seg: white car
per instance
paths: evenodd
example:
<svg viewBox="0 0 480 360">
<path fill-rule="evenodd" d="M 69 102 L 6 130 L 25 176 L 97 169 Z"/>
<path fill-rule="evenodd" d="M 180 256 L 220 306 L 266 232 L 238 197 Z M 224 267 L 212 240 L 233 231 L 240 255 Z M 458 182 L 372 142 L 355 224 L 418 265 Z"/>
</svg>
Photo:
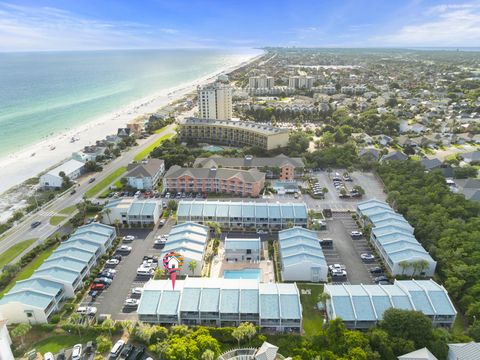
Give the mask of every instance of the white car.
<svg viewBox="0 0 480 360">
<path fill-rule="evenodd" d="M 330 271 L 337 270 L 346 270 L 346 266 L 344 265 L 338 264 L 334 264 L 329 266 Z"/>
<path fill-rule="evenodd" d="M 133 249 L 131 248 L 133 247 L 125 245 L 121 245 L 117 250 L 117 251 L 124 252 L 129 252 Z"/>
<path fill-rule="evenodd" d="M 360 256 L 362 260 L 374 260 L 374 255 L 370 253 L 362 253 Z"/>
<path fill-rule="evenodd" d="M 48 352 L 44 354 L 44 360 L 54 360 L 54 355 L 50 352 Z"/>
<path fill-rule="evenodd" d="M 77 344 L 73 346 L 72 355 L 71 359 L 74 360 L 80 360 L 82 357 L 82 353 L 83 347 L 82 349 L 82 344 Z"/>
<path fill-rule="evenodd" d="M 362 232 L 358 231 L 352 231 L 351 233 L 351 237 L 361 237 L 363 235 Z"/>
<path fill-rule="evenodd" d="M 110 259 L 106 261 L 106 264 L 109 265 L 117 265 L 121 262 L 119 260 L 115 259 Z"/>
<path fill-rule="evenodd" d="M 344 270 L 335 269 L 331 271 L 332 277 L 345 277 L 347 276 L 347 272 Z"/>
<path fill-rule="evenodd" d="M 131 241 L 135 240 L 135 236 L 131 235 L 126 235 L 128 236 L 124 236 L 122 240 L 124 241 L 122 242 L 133 242 Z"/>
<path fill-rule="evenodd" d="M 88 315 L 92 316 L 96 315 L 97 311 L 97 309 L 96 307 L 88 306 L 82 306 L 78 308 L 76 312 L 83 315 Z"/>
<path fill-rule="evenodd" d="M 117 270 L 109 268 L 105 268 L 101 271 L 106 272 L 107 272 L 114 275 L 117 273 Z"/>
<path fill-rule="evenodd" d="M 138 307 L 138 306 L 140 302 L 138 299 L 129 298 L 128 300 L 127 298 L 124 304 L 125 307 Z"/>
<path fill-rule="evenodd" d="M 141 295 L 143 292 L 143 288 L 139 287 L 135 287 L 137 288 L 133 288 L 131 291 L 131 294 L 134 295 Z"/>
</svg>

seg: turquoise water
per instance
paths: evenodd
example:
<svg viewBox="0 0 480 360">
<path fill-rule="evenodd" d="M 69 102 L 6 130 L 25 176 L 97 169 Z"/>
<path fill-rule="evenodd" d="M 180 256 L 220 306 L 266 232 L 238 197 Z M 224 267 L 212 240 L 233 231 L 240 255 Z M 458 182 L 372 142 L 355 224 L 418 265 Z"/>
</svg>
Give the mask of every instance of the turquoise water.
<svg viewBox="0 0 480 360">
<path fill-rule="evenodd" d="M 4 53 L 0 53 L 0 156 L 39 141 L 44 138 L 90 121 L 94 118 L 114 111 L 125 105 L 159 91 L 171 88 L 190 82 L 219 70 L 226 63 L 233 64 L 240 51 L 207 49 L 209 50 L 147 50 L 68 52 Z M 242 49 L 241 54 L 247 53 Z"/>
<path fill-rule="evenodd" d="M 261 280 L 261 270 L 259 269 L 244 269 L 242 270 L 225 270 L 224 273 L 224 278 L 227 279 L 248 279 Z"/>
</svg>

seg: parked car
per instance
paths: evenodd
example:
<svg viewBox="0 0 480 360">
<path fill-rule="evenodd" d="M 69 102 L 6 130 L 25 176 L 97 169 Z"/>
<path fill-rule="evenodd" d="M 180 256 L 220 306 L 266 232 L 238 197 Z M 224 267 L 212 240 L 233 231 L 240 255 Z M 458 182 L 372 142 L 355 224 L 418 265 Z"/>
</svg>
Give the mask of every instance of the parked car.
<svg viewBox="0 0 480 360">
<path fill-rule="evenodd" d="M 35 228 L 39 226 L 41 223 L 40 221 L 36 221 L 32 223 L 31 224 L 31 228 Z"/>
<path fill-rule="evenodd" d="M 111 266 L 115 266 L 119 264 L 121 262 L 117 259 L 112 259 L 114 258 L 110 259 L 106 261 L 106 265 Z"/>
<path fill-rule="evenodd" d="M 344 270 L 335 269 L 331 271 L 332 278 L 333 277 L 345 277 L 347 276 L 347 272 Z"/>
<path fill-rule="evenodd" d="M 129 360 L 141 360 L 144 355 L 146 350 L 144 346 L 139 346 L 138 348 L 137 346 L 131 354 L 129 358 Z"/>
<path fill-rule="evenodd" d="M 381 267 L 377 266 L 370 268 L 370 273 L 375 274 L 379 274 L 383 273 L 383 269 Z"/>
<path fill-rule="evenodd" d="M 90 178 L 88 182 L 91 183 L 92 183 L 96 180 L 95 177 L 91 177 L 93 178 Z"/>
<path fill-rule="evenodd" d="M 166 219 L 160 219 L 159 224 L 160 227 L 163 227 L 164 226 L 166 221 L 164 220 Z"/>
<path fill-rule="evenodd" d="M 94 290 L 98 291 L 103 290 L 106 288 L 105 284 L 99 283 L 94 283 L 90 286 L 90 290 Z"/>
<path fill-rule="evenodd" d="M 387 276 L 383 275 L 376 277 L 374 279 L 375 284 L 376 283 L 378 283 L 382 281 L 389 281 L 389 278 Z"/>
<path fill-rule="evenodd" d="M 72 195 L 76 193 L 76 191 L 74 188 L 70 193 L 70 195 Z"/>
<path fill-rule="evenodd" d="M 119 253 L 128 254 L 131 252 L 132 248 L 131 246 L 124 245 L 120 245 L 122 246 L 118 247 L 116 251 Z"/>
<path fill-rule="evenodd" d="M 131 235 L 126 235 L 128 236 L 125 236 L 122 238 L 123 242 L 133 242 L 131 241 L 135 240 L 135 236 Z"/>
<path fill-rule="evenodd" d="M 330 271 L 337 270 L 346 270 L 346 266 L 345 265 L 337 264 L 332 264 L 334 265 L 329 265 L 329 267 Z"/>
<path fill-rule="evenodd" d="M 358 231 L 352 231 L 351 233 L 351 237 L 355 239 L 357 238 L 361 238 L 363 236 L 362 232 Z"/>
<path fill-rule="evenodd" d="M 370 253 L 362 253 L 360 256 L 362 260 L 366 261 L 370 261 L 375 259 L 374 255 Z"/>
<path fill-rule="evenodd" d="M 156 239 L 154 242 L 154 247 L 161 248 L 165 246 L 166 242 L 166 240 L 164 239 Z"/>
<path fill-rule="evenodd" d="M 129 359 L 131 358 L 129 357 L 135 348 L 132 344 L 127 344 L 123 349 L 119 357 L 119 359 L 124 360 L 128 358 Z"/>
<path fill-rule="evenodd" d="M 71 359 L 74 360 L 80 360 L 82 357 L 82 344 L 75 344 L 72 351 L 72 355 Z"/>
<path fill-rule="evenodd" d="M 112 279 L 111 279 L 107 277 L 98 277 L 93 280 L 93 283 L 104 284 L 108 286 L 109 285 L 112 283 Z"/>
<path fill-rule="evenodd" d="M 94 342 L 92 341 L 88 341 L 90 342 L 87 342 L 84 352 L 86 355 L 93 354 L 94 350 Z"/>
<path fill-rule="evenodd" d="M 388 280 L 382 280 L 377 283 L 377 284 L 382 285 L 391 285 L 391 282 Z"/>
<path fill-rule="evenodd" d="M 78 308 L 76 312 L 83 315 L 87 315 L 92 316 L 96 315 L 97 311 L 97 309 L 96 307 L 88 306 L 82 306 Z"/>
<path fill-rule="evenodd" d="M 143 288 L 138 287 L 131 289 L 131 297 L 134 298 L 138 298 L 142 295 L 143 291 Z"/>
<path fill-rule="evenodd" d="M 65 351 L 66 350 L 62 349 L 57 353 L 57 360 L 65 360 Z"/>
<path fill-rule="evenodd" d="M 122 260 L 122 256 L 118 254 L 114 254 L 111 258 L 120 261 Z"/>
<path fill-rule="evenodd" d="M 98 274 L 98 277 L 105 277 L 111 279 L 115 278 L 114 277 L 114 274 L 106 271 L 103 271 Z"/>
<path fill-rule="evenodd" d="M 129 298 L 125 300 L 124 306 L 127 307 L 138 307 L 138 306 L 140 302 L 138 299 Z"/>
<path fill-rule="evenodd" d="M 48 352 L 44 354 L 44 360 L 55 360 L 54 355 L 50 352 Z"/>
<path fill-rule="evenodd" d="M 114 345 L 111 350 L 110 355 L 110 359 L 117 359 L 124 347 L 125 343 L 123 340 L 118 340 Z"/>
</svg>

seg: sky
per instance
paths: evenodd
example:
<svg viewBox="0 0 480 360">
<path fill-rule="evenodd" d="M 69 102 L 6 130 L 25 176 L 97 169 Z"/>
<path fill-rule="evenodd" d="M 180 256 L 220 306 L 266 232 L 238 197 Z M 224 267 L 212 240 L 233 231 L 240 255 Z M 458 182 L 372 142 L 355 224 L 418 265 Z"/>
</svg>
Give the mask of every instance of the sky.
<svg viewBox="0 0 480 360">
<path fill-rule="evenodd" d="M 254 0 L 29 0 L 0 0 L 0 51 L 96 50 L 101 49 L 174 48 L 206 48 L 284 46 L 335 47 L 480 47 L 480 0 L 449 1 L 415 0 Z"/>
</svg>

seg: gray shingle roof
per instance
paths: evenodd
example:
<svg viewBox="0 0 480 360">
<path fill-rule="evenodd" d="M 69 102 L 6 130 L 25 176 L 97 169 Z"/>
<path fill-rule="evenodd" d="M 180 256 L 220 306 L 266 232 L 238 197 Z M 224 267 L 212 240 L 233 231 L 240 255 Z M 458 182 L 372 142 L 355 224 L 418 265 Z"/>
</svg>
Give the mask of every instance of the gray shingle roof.
<svg viewBox="0 0 480 360">
<path fill-rule="evenodd" d="M 167 179 L 175 179 L 186 175 L 198 179 L 214 179 L 227 180 L 235 177 L 240 179 L 245 182 L 258 182 L 265 178 L 265 173 L 259 171 L 254 169 L 246 170 L 240 170 L 224 168 L 213 169 L 209 168 L 183 168 L 177 165 L 174 165 L 167 171 L 164 177 Z"/>
</svg>

